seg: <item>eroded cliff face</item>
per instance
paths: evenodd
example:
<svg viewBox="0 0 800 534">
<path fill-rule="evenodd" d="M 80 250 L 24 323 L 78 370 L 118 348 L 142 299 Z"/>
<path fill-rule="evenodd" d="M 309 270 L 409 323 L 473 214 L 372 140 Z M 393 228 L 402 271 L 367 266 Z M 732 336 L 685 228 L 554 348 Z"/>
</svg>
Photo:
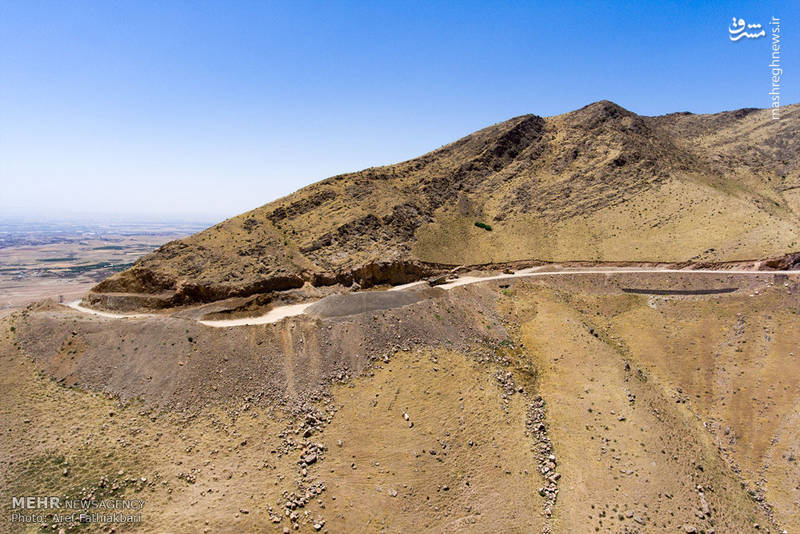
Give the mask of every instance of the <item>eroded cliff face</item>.
<svg viewBox="0 0 800 534">
<path fill-rule="evenodd" d="M 398 261 L 370 262 L 347 271 L 329 272 L 323 271 L 273 276 L 235 283 L 193 282 L 187 280 L 177 281 L 157 274 L 146 268 L 135 267 L 99 283 L 83 300 L 86 304 L 100 308 L 118 310 L 159 309 L 281 292 L 302 288 L 308 283 L 311 287 L 340 286 L 344 291 L 353 288 L 367 288 L 382 284 L 397 285 L 417 281 L 429 276 L 439 275 L 458 266 L 436 264 L 412 260 Z"/>
</svg>

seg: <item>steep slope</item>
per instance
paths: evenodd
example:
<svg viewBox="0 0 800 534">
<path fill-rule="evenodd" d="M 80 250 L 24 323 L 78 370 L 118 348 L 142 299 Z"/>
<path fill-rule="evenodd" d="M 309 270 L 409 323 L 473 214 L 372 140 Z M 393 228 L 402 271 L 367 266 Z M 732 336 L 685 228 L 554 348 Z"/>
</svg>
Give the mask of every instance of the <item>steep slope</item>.
<svg viewBox="0 0 800 534">
<path fill-rule="evenodd" d="M 732 260 L 777 256 L 800 248 L 800 176 L 797 165 L 800 106 L 788 106 L 781 121 L 772 121 L 767 110 L 743 110 L 712 115 L 673 114 L 660 117 L 641 117 L 606 100 L 567 114 L 545 118 L 527 114 L 495 125 L 413 160 L 329 178 L 180 241 L 171 242 L 94 288 L 94 303 L 103 303 L 102 294 L 137 295 L 136 306 L 160 306 L 202 302 L 311 285 L 396 283 L 413 280 L 432 269 L 426 263 L 457 265 L 532 259 L 556 261 L 580 260 L 682 261 L 687 260 Z M 491 225 L 491 231 L 475 226 L 476 221 Z"/>
</svg>

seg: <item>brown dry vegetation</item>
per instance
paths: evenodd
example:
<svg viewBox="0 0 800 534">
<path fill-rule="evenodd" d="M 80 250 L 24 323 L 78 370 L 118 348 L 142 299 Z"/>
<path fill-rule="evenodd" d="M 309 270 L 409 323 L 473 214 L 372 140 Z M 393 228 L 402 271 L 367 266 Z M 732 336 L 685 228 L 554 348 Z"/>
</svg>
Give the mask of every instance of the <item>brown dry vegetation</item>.
<svg viewBox="0 0 800 534">
<path fill-rule="evenodd" d="M 797 431 L 800 287 L 795 276 L 768 274 L 659 274 L 579 275 L 502 281 L 426 293 L 423 299 L 398 307 L 334 317 L 295 317 L 273 324 L 215 330 L 181 318 L 118 320 L 90 317 L 49 303 L 3 319 L 1 344 L 3 400 L 0 404 L 0 500 L 6 508 L 12 494 L 110 494 L 147 499 L 142 525 L 118 529 L 145 532 L 280 532 L 295 525 L 303 532 L 382 532 L 677 532 L 692 527 L 701 532 L 776 532 L 800 529 L 800 436 Z M 558 493 L 554 505 L 540 489 L 549 484 L 540 471 L 548 460 L 531 414 L 540 396 L 544 404 L 539 416 L 553 451 Z M 657 296 L 624 294 L 620 287 L 697 289 L 737 287 L 734 293 L 697 296 Z"/>
</svg>

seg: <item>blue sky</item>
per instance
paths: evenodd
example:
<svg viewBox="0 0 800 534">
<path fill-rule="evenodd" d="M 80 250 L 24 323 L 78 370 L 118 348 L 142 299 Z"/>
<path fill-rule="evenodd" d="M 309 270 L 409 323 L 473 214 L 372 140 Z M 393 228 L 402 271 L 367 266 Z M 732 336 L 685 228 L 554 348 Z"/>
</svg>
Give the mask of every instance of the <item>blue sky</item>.
<svg viewBox="0 0 800 534">
<path fill-rule="evenodd" d="M 81 213 L 220 219 L 260 205 L 327 176 L 412 158 L 485 126 L 525 113 L 556 115 L 605 98 L 643 115 L 686 110 L 699 113 L 769 105 L 769 39 L 730 41 L 727 30 L 733 16 L 765 25 L 773 15 L 782 19 L 783 104 L 799 102 L 800 3 L 796 2 L 374 2 L 196 2 L 158 1 L 48 2 L 1 0 L 0 17 L 0 212 L 46 218 Z"/>
</svg>

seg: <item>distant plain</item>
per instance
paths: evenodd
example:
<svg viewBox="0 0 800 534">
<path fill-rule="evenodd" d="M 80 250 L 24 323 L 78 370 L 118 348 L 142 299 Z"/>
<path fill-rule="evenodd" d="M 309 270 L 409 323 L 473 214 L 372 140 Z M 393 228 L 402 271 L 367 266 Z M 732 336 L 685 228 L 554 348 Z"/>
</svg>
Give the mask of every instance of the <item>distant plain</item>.
<svg viewBox="0 0 800 534">
<path fill-rule="evenodd" d="M 132 223 L 98 224 L 85 222 L 15 223 L 0 223 L 0 317 L 31 302 L 46 298 L 67 301 L 80 297 L 99 281 L 132 265 L 137 259 L 169 241 L 179 239 L 205 227 L 200 223 Z"/>
</svg>

